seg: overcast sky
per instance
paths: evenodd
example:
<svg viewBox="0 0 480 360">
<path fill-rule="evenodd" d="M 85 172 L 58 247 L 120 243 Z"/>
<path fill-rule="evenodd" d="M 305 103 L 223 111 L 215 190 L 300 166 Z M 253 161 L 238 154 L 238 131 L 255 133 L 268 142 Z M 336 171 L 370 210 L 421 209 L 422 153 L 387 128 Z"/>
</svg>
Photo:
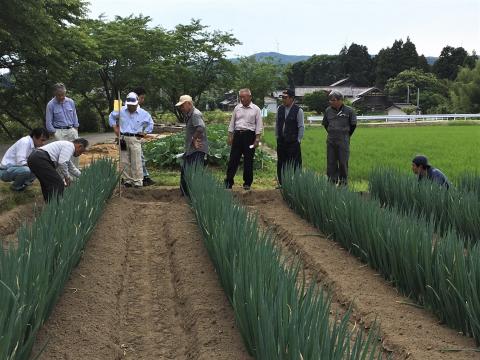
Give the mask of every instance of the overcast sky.
<svg viewBox="0 0 480 360">
<path fill-rule="evenodd" d="M 115 15 L 126 16 L 132 14 L 142 14 L 152 17 L 152 26 L 159 25 L 166 29 L 171 29 L 178 23 L 189 23 L 192 18 L 199 19 L 213 30 L 230 31 L 243 44 L 233 48 L 229 56 L 240 55 L 250 55 L 257 52 L 276 51 L 291 55 L 337 54 L 344 45 L 349 45 L 353 42 L 367 46 L 370 54 L 376 54 L 380 49 L 391 45 L 396 38 L 406 40 L 408 35 L 416 46 L 419 53 L 428 56 L 438 56 L 445 45 L 464 47 L 469 53 L 480 50 L 480 0 L 349 0 L 335 1 L 313 0 L 241 0 L 237 1 L 219 0 L 90 0 L 90 17 L 96 18 L 103 13 L 110 20 Z"/>
</svg>

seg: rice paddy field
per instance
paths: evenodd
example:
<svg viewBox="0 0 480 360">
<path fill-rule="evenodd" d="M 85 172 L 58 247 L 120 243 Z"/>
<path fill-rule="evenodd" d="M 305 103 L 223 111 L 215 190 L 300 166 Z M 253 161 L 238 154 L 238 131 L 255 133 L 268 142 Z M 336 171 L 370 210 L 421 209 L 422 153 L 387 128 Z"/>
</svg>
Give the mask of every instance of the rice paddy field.
<svg viewBox="0 0 480 360">
<path fill-rule="evenodd" d="M 480 125 L 460 125 L 451 124 L 440 126 L 373 127 L 358 127 L 351 139 L 351 151 L 349 165 L 349 176 L 351 181 L 362 184 L 362 188 L 364 188 L 371 170 L 376 167 L 385 166 L 396 168 L 405 173 L 411 173 L 411 161 L 416 154 L 425 154 L 432 165 L 440 169 L 451 179 L 456 180 L 462 173 L 480 171 L 479 155 L 480 151 Z M 326 173 L 326 132 L 322 126 L 306 126 L 305 136 L 302 145 L 302 159 L 305 167 L 321 173 Z M 276 145 L 273 130 L 266 130 L 264 138 L 267 144 L 273 149 Z"/>
</svg>

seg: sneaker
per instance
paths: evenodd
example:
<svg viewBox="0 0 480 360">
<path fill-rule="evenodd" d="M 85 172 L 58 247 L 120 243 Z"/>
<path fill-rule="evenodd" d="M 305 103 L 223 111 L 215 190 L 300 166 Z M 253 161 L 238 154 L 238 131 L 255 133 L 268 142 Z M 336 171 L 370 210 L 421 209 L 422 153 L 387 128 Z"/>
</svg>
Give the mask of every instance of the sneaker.
<svg viewBox="0 0 480 360">
<path fill-rule="evenodd" d="M 155 180 L 154 182 L 150 177 L 144 177 L 143 180 L 143 186 L 148 186 L 156 184 Z"/>
<path fill-rule="evenodd" d="M 126 188 L 131 188 L 133 185 L 130 183 L 125 182 L 124 185 Z"/>
<path fill-rule="evenodd" d="M 246 191 L 248 191 L 252 188 L 248 185 L 243 185 L 243 189 Z"/>
</svg>

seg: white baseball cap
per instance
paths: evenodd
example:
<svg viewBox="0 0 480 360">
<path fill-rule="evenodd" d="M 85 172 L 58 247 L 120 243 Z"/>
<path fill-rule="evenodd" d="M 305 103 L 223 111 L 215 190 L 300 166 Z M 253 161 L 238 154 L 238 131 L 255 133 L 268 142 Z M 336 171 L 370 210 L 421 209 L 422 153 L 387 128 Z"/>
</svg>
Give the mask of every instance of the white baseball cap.
<svg viewBox="0 0 480 360">
<path fill-rule="evenodd" d="M 183 103 L 188 102 L 193 103 L 193 101 L 191 97 L 192 96 L 186 95 L 182 95 L 181 97 L 180 95 L 179 102 L 174 106 L 178 107 L 182 105 Z"/>
<path fill-rule="evenodd" d="M 128 105 L 137 105 L 138 103 L 138 96 L 135 92 L 131 92 L 127 95 L 125 104 Z"/>
</svg>

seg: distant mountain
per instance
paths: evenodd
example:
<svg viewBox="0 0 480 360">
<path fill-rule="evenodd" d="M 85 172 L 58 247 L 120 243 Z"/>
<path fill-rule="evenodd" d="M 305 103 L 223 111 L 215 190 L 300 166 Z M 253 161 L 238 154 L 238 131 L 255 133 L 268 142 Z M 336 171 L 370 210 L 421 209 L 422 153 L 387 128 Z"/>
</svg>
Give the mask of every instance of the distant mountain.
<svg viewBox="0 0 480 360">
<path fill-rule="evenodd" d="M 433 65 L 438 59 L 438 57 L 426 56 L 427 63 L 430 65 Z"/>
<path fill-rule="evenodd" d="M 310 58 L 312 56 L 302 55 L 287 55 L 275 52 L 263 52 L 259 53 L 253 54 L 258 62 L 264 59 L 269 57 L 279 61 L 280 63 L 285 64 L 293 63 L 306 60 Z"/>
<path fill-rule="evenodd" d="M 275 52 L 262 52 L 251 55 L 256 57 L 254 58 L 258 61 L 262 61 L 266 59 L 267 58 L 272 58 L 282 64 L 288 64 L 306 60 L 310 58 L 312 56 L 302 55 L 287 55 Z M 229 59 L 233 62 L 237 62 L 239 58 L 232 58 L 234 59 Z"/>
<path fill-rule="evenodd" d="M 250 56 L 255 56 L 256 60 L 261 61 L 269 57 L 274 59 L 282 64 L 288 64 L 306 60 L 312 56 L 306 55 L 288 55 L 275 52 L 259 52 Z M 426 55 L 426 59 L 429 65 L 433 65 L 438 58 L 439 57 L 427 56 Z M 239 58 L 233 58 L 235 59 L 229 59 L 235 63 Z M 372 59 L 377 55 L 371 55 Z"/>
</svg>

